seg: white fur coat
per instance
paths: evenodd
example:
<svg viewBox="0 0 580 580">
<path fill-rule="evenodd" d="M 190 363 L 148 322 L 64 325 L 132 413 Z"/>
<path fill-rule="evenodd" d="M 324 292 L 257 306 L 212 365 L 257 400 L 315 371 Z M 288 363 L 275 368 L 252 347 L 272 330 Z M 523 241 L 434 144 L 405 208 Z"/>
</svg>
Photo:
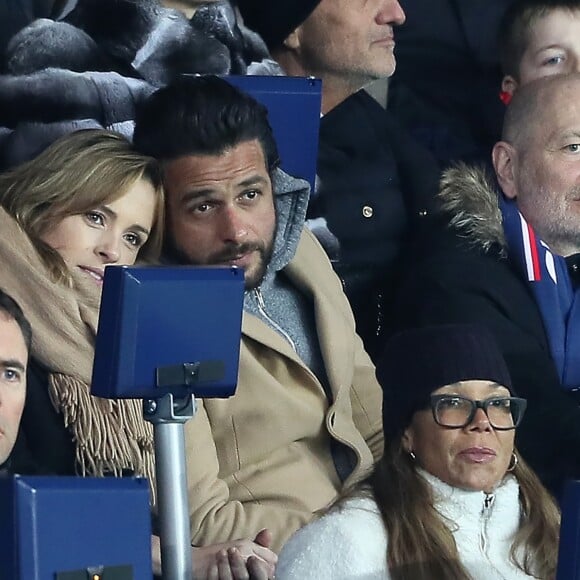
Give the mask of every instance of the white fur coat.
<svg viewBox="0 0 580 580">
<path fill-rule="evenodd" d="M 390 575 L 386 565 L 387 535 L 377 506 L 373 499 L 357 497 L 347 501 L 341 508 L 332 511 L 301 529 L 290 539 L 281 552 L 276 572 L 276 580 L 390 580 Z M 434 488 L 436 498 L 435 507 L 448 523 L 456 542 L 461 561 L 474 580 L 518 580 L 531 578 L 513 564 L 510 560 L 509 553 L 514 535 L 518 528 L 520 514 L 519 487 L 514 477 L 508 476 L 491 496 L 482 492 L 461 490 L 450 486 L 429 475 L 423 475 Z"/>
</svg>

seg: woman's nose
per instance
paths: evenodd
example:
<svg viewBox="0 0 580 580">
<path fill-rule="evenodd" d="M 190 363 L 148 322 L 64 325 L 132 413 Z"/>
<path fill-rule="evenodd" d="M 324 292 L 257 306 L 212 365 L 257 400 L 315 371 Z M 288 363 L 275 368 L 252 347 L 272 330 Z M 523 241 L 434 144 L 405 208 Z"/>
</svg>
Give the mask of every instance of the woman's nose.
<svg viewBox="0 0 580 580">
<path fill-rule="evenodd" d="M 116 240 L 114 236 L 110 235 L 106 235 L 100 241 L 95 250 L 104 263 L 115 263 L 119 261 L 120 253 L 120 242 Z"/>
</svg>

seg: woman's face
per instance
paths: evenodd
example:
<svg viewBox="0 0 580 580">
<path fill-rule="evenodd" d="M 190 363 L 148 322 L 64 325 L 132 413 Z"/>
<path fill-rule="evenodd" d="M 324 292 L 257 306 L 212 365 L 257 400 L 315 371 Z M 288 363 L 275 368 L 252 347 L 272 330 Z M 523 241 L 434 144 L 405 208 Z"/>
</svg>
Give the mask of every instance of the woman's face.
<svg viewBox="0 0 580 580">
<path fill-rule="evenodd" d="M 149 180 L 139 179 L 130 187 L 125 195 L 114 201 L 103 205 L 85 213 L 65 217 L 55 226 L 41 236 L 42 240 L 59 253 L 72 272 L 79 271 L 99 285 L 103 283 L 104 268 L 107 264 L 130 265 L 134 263 L 140 249 L 148 239 L 154 221 L 156 204 L 156 192 Z"/>
<path fill-rule="evenodd" d="M 458 488 L 491 492 L 501 481 L 505 475 L 509 465 L 514 447 L 515 430 L 497 431 L 491 425 L 483 409 L 478 408 L 471 423 L 462 428 L 454 428 L 442 427 L 435 422 L 431 409 L 415 412 L 410 426 L 406 430 L 403 437 L 403 446 L 405 450 L 415 454 L 418 465 L 447 484 Z M 495 397 L 511 396 L 508 389 L 490 381 L 470 380 L 443 387 L 434 391 L 433 394 L 449 394 L 458 395 L 475 400 L 483 400 Z"/>
</svg>

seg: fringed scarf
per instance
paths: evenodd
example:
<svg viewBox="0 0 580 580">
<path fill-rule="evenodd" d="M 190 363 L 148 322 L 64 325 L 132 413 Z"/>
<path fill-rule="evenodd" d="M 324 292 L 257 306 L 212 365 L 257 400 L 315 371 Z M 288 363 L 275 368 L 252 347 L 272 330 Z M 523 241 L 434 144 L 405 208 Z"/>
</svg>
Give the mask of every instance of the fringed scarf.
<svg viewBox="0 0 580 580">
<path fill-rule="evenodd" d="M 127 470 L 149 479 L 154 496 L 154 455 L 152 426 L 143 419 L 141 404 L 136 400 L 106 400 L 91 396 L 89 389 L 91 379 L 100 295 L 97 287 L 91 281 L 73 273 L 73 288 L 52 282 L 46 267 L 30 240 L 13 218 L 0 207 L 0 286 L 20 304 L 33 329 L 32 356 L 43 364 L 49 371 L 49 394 L 56 409 L 63 415 L 64 423 L 72 435 L 76 448 L 76 470 L 79 475 L 86 476 L 120 475 Z"/>
<path fill-rule="evenodd" d="M 561 385 L 567 390 L 580 388 L 580 291 L 573 289 L 565 259 L 552 253 L 544 242 L 537 237 L 534 231 L 522 216 L 514 202 L 500 195 L 500 205 L 503 216 L 503 225 L 508 247 L 509 258 L 528 282 L 542 317 L 552 356 L 560 377 Z"/>
</svg>

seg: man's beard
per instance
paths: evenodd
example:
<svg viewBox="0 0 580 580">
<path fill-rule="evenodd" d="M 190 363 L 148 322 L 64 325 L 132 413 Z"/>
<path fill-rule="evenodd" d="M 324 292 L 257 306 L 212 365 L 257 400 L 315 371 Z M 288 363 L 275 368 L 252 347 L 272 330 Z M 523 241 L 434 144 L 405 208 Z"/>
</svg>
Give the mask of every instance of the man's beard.
<svg viewBox="0 0 580 580">
<path fill-rule="evenodd" d="M 580 217 L 572 211 L 570 205 L 580 198 L 580 187 L 574 186 L 567 190 L 565 196 L 556 193 L 543 186 L 537 186 L 533 181 L 532 175 L 528 179 L 524 180 L 522 186 L 526 188 L 535 188 L 532 190 L 524 189 L 524 191 L 533 191 L 532 195 L 528 195 L 529 199 L 528 203 L 534 204 L 534 210 L 539 217 L 532 225 L 539 236 L 547 244 L 553 252 L 564 256 L 580 252 Z M 527 213 L 524 207 L 524 218 Z"/>
<path fill-rule="evenodd" d="M 266 273 L 267 267 L 271 260 L 273 251 L 273 241 L 267 246 L 262 243 L 251 242 L 240 244 L 231 244 L 227 246 L 221 251 L 208 257 L 203 263 L 195 262 L 189 257 L 187 253 L 176 245 L 173 239 L 168 236 L 166 244 L 163 253 L 165 263 L 184 265 L 211 266 L 227 266 L 229 261 L 233 260 L 241 255 L 256 251 L 258 255 L 258 260 L 254 271 L 250 278 L 245 271 L 245 289 L 248 290 L 258 287 L 262 282 Z"/>
</svg>

